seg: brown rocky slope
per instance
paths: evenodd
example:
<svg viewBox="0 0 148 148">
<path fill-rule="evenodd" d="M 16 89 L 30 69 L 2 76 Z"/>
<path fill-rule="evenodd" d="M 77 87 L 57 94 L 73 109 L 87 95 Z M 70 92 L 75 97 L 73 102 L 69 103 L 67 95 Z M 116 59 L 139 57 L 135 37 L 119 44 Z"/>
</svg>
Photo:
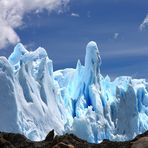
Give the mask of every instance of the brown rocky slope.
<svg viewBox="0 0 148 148">
<path fill-rule="evenodd" d="M 122 142 L 112 142 L 108 140 L 104 140 L 102 143 L 98 144 L 93 144 L 89 143 L 86 141 L 79 138 L 72 134 L 66 134 L 62 136 L 54 136 L 54 131 L 51 131 L 47 136 L 45 140 L 40 142 L 35 142 L 31 141 L 24 136 L 20 134 L 17 134 L 0 132 L 0 148 L 148 148 L 148 131 L 143 134 L 137 136 L 137 137 L 130 141 Z"/>
</svg>

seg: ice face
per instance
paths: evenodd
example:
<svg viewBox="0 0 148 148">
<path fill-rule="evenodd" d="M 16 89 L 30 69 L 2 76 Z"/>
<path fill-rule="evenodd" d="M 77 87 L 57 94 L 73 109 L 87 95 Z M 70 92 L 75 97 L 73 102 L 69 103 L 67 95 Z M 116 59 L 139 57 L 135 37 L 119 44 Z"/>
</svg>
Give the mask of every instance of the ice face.
<svg viewBox="0 0 148 148">
<path fill-rule="evenodd" d="M 17 110 L 17 106 L 16 99 L 14 95 L 15 91 L 14 80 L 13 73 L 11 65 L 10 65 L 5 57 L 0 57 L 0 91 L 0 102 L 1 100 L 0 107 L 0 112 L 1 110 L 0 119 L 1 117 L 0 124 L 0 129 L 1 131 L 12 132 L 16 132 L 20 131 L 17 129 L 19 128 L 17 124 L 17 113 L 16 115 Z"/>
<path fill-rule="evenodd" d="M 25 48 L 21 43 L 18 43 L 14 49 L 13 53 L 10 55 L 8 59 L 9 61 L 12 65 L 16 65 L 20 60 L 23 54 L 24 56 L 25 53 L 29 53 L 28 52 Z"/>
<path fill-rule="evenodd" d="M 57 134 L 69 133 L 73 133 L 86 140 L 97 143 L 105 139 L 116 140 L 120 141 L 132 139 L 136 135 L 148 130 L 148 83 L 142 79 L 132 79 L 132 77 L 122 76 L 117 78 L 113 81 L 110 80 L 109 76 L 103 77 L 100 72 L 101 59 L 98 47 L 95 42 L 92 41 L 87 44 L 86 48 L 85 65 L 81 64 L 80 60 L 77 61 L 76 69 L 69 68 L 53 72 L 53 65 L 52 60 L 49 59 L 45 49 L 40 47 L 34 51 L 27 51 L 21 43 L 17 44 L 13 52 L 7 60 L 5 57 L 0 57 L 0 112 L 1 110 L 0 119 L 0 131 L 15 132 L 23 134 L 32 140 L 43 140 L 50 130 L 54 129 Z"/>
<path fill-rule="evenodd" d="M 0 108 L 4 114 L 0 123 L 3 125 L 0 130 L 3 131 L 18 132 L 22 133 L 32 140 L 43 140 L 48 132 L 54 128 L 58 134 L 62 134 L 64 130 L 64 114 L 62 108 L 61 102 L 58 100 L 62 100 L 60 95 L 54 84 L 53 75 L 53 68 L 52 61 L 48 59 L 46 51 L 42 48 L 38 48 L 35 52 L 23 52 L 27 50 L 21 49 L 23 48 L 21 44 L 18 44 L 15 48 L 13 53 L 8 57 L 9 61 L 5 58 L 1 57 L 1 65 L 2 69 L 1 84 L 3 83 L 6 85 L 1 85 L 1 92 L 4 92 L 0 96 L 0 100 L 4 102 L 3 107 Z M 13 117 L 12 124 L 4 119 L 9 120 L 9 113 L 12 119 Z M 16 64 L 19 65 L 16 70 Z M 52 113 L 54 116 L 51 118 Z M 53 108 L 49 107 L 53 105 Z M 11 82 L 9 85 L 9 81 Z M 14 124 L 14 126 L 11 125 Z"/>
</svg>

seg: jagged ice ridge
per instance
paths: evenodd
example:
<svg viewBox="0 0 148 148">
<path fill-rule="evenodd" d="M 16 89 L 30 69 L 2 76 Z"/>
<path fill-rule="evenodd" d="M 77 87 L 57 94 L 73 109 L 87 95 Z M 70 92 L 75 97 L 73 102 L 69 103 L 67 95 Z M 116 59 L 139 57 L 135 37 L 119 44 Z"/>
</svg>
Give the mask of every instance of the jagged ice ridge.
<svg viewBox="0 0 148 148">
<path fill-rule="evenodd" d="M 21 43 L 17 44 L 13 52 L 8 59 L 5 57 L 0 57 L 0 131 L 19 133 L 23 134 L 32 140 L 38 141 L 39 140 L 43 140 L 49 131 L 53 129 L 55 130 L 57 134 L 72 133 L 88 141 L 97 143 L 104 139 L 116 140 L 120 141 L 128 140 L 145 131 L 148 130 L 148 83 L 143 79 L 132 79 L 132 77 L 124 76 L 119 77 L 112 81 L 110 80 L 109 76 L 103 77 L 100 72 L 101 60 L 100 54 L 96 43 L 92 41 L 88 43 L 86 50 L 85 63 L 83 66 L 78 59 L 76 69 L 69 68 L 53 72 L 53 65 L 52 60 L 49 59 L 45 49 L 40 47 L 34 51 L 27 51 Z"/>
</svg>

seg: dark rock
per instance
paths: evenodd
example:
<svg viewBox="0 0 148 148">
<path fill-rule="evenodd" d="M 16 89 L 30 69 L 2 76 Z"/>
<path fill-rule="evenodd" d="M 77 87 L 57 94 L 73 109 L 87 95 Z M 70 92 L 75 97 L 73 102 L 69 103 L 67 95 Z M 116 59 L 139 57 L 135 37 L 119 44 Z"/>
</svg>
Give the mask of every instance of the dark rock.
<svg viewBox="0 0 148 148">
<path fill-rule="evenodd" d="M 120 142 L 113 142 L 105 139 L 102 143 L 98 144 L 93 144 L 79 138 L 72 134 L 66 134 L 62 136 L 55 136 L 54 138 L 54 130 L 52 130 L 47 136 L 44 141 L 36 142 L 34 142 L 28 139 L 24 136 L 20 134 L 8 133 L 0 132 L 0 148 L 148 148 L 148 132 L 146 132 L 142 134 L 137 136 L 137 137 L 130 141 Z"/>
<path fill-rule="evenodd" d="M 45 141 L 49 141 L 52 142 L 54 138 L 54 130 L 52 130 L 52 132 L 51 130 L 47 136 L 46 135 Z"/>
</svg>

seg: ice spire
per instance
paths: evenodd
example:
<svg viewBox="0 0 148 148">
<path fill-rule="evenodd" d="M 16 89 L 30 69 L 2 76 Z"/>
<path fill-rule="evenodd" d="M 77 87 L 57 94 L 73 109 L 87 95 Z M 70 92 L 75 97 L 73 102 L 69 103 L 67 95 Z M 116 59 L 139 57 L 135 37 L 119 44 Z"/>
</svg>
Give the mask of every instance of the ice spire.
<svg viewBox="0 0 148 148">
<path fill-rule="evenodd" d="M 84 80 L 85 86 L 85 91 L 86 97 L 88 96 L 89 86 L 92 84 L 99 85 L 100 81 L 100 71 L 101 59 L 97 45 L 94 41 L 91 41 L 87 44 L 86 49 L 85 64 L 85 76 Z"/>
<path fill-rule="evenodd" d="M 91 83 L 97 84 L 95 83 L 99 82 L 100 67 L 101 63 L 101 59 L 99 51 L 97 45 L 94 41 L 92 41 L 88 43 L 86 47 L 85 65 L 85 71 L 87 75 L 87 79 L 90 81 L 87 83 L 93 84 Z"/>
</svg>

